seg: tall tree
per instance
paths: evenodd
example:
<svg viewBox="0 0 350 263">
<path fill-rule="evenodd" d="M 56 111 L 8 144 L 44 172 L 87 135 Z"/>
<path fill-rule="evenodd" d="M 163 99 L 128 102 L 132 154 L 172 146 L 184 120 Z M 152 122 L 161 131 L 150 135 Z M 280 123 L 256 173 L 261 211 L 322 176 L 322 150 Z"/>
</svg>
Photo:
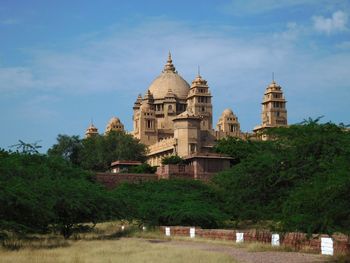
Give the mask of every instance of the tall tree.
<svg viewBox="0 0 350 263">
<path fill-rule="evenodd" d="M 57 143 L 52 146 L 48 151 L 48 155 L 51 156 L 60 156 L 66 160 L 70 161 L 74 164 L 79 165 L 81 161 L 80 153 L 82 149 L 82 143 L 79 137 L 75 135 L 71 136 L 59 134 L 57 137 Z"/>
</svg>

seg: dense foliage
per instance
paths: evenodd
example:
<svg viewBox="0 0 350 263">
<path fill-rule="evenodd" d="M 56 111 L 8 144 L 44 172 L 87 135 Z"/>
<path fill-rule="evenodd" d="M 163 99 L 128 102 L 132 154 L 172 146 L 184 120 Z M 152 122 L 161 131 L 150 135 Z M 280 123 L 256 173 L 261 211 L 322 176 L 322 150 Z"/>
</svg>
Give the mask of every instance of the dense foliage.
<svg viewBox="0 0 350 263">
<path fill-rule="evenodd" d="M 223 212 L 219 210 L 219 203 L 221 203 L 215 191 L 209 186 L 199 181 L 187 180 L 159 180 L 161 181 L 148 182 L 141 184 L 124 184 L 114 190 L 114 196 L 118 199 L 122 199 L 128 208 L 129 216 L 133 219 L 137 219 L 146 224 L 155 226 L 158 225 L 175 225 L 198 226 L 205 228 L 215 228 L 219 227 L 227 216 Z"/>
<path fill-rule="evenodd" d="M 219 141 L 215 149 L 219 152 L 232 156 L 235 164 L 232 168 L 217 175 L 210 184 L 189 180 L 163 180 L 133 184 L 122 184 L 112 191 L 108 191 L 94 181 L 91 173 L 85 170 L 106 170 L 110 162 L 116 159 L 144 159 L 145 147 L 128 135 L 117 133 L 81 140 L 75 136 L 58 136 L 58 143 L 50 149 L 48 155 L 39 155 L 35 149 L 22 142 L 16 150 L 23 149 L 23 153 L 0 150 L 0 235 L 9 230 L 17 233 L 58 231 L 67 238 L 83 223 L 92 223 L 112 219 L 123 219 L 136 220 L 149 225 L 177 225 L 200 226 L 204 228 L 224 227 L 225 220 L 237 222 L 270 222 L 281 231 L 301 231 L 311 233 L 327 233 L 342 232 L 350 235 L 350 131 L 343 126 L 330 123 L 320 124 L 316 121 L 311 121 L 283 128 L 270 129 L 267 135 L 273 140 L 267 141 L 245 141 L 233 138 L 227 138 Z M 155 169 L 145 164 L 132 171 L 142 173 Z M 171 156 L 163 163 L 182 163 L 182 158 Z"/>
<path fill-rule="evenodd" d="M 281 128 L 271 129 L 268 134 L 274 140 L 266 142 L 244 142 L 233 139 L 228 139 L 219 143 L 217 147 L 218 151 L 232 155 L 239 162 L 230 170 L 222 173 L 215 178 L 215 183 L 221 188 L 225 201 L 224 210 L 230 215 L 232 220 L 272 220 L 279 223 L 283 230 L 293 231 L 297 230 L 312 233 L 331 233 L 335 231 L 349 232 L 350 217 L 350 132 L 343 126 L 330 123 L 320 124 L 313 120 L 297 125 L 292 125 L 287 128 Z M 235 147 L 238 143 L 239 147 Z"/>
<path fill-rule="evenodd" d="M 91 174 L 79 168 L 73 166 L 68 162 L 60 158 L 53 157 L 49 157 L 37 154 L 9 153 L 1 150 L 0 158 L 0 231 L 10 230 L 18 233 L 37 232 L 46 232 L 50 230 L 56 230 L 68 238 L 81 223 L 94 223 L 112 218 L 119 218 L 121 215 L 119 200 L 113 200 L 109 192 L 94 182 L 91 177 Z"/>
<path fill-rule="evenodd" d="M 172 155 L 170 156 L 164 157 L 161 162 L 163 165 L 172 164 L 182 164 L 186 161 L 185 160 L 177 155 Z"/>
<path fill-rule="evenodd" d="M 127 172 L 129 173 L 144 174 L 153 174 L 155 173 L 157 168 L 149 165 L 150 164 L 144 163 L 143 164 L 136 166 L 130 167 Z"/>
<path fill-rule="evenodd" d="M 98 135 L 85 139 L 81 139 L 77 136 L 58 135 L 57 140 L 57 144 L 53 145 L 48 151 L 48 156 L 59 156 L 86 170 L 97 171 L 107 171 L 113 161 L 120 160 L 134 160 L 145 161 L 145 157 L 146 149 L 145 145 L 141 144 L 130 135 L 122 132 L 110 132 L 104 136 Z"/>
</svg>

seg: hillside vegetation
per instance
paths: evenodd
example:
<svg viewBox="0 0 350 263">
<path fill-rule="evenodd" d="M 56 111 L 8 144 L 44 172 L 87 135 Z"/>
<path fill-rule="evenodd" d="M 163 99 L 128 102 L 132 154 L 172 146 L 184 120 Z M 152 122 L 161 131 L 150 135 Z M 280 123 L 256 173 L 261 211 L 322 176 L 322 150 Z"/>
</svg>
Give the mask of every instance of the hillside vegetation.
<svg viewBox="0 0 350 263">
<path fill-rule="evenodd" d="M 85 170 L 84 163 L 81 147 L 90 149 L 90 157 L 103 160 L 99 155 L 105 152 L 113 154 L 111 158 L 127 153 L 138 158 L 143 159 L 145 148 L 126 135 L 114 134 L 110 138 L 102 139 L 69 141 L 72 137 L 65 137 L 68 147 L 61 147 L 64 143 L 59 143 L 53 146 L 48 155 L 41 155 L 34 152 L 16 152 L 0 151 L 0 238 L 5 239 L 12 235 L 23 236 L 29 233 L 44 233 L 57 232 L 68 238 L 76 231 L 87 231 L 97 223 L 109 220 L 132 220 L 148 226 L 167 225 L 193 225 L 205 228 L 233 227 L 246 222 L 269 222 L 269 227 L 279 231 L 301 231 L 311 233 L 327 233 L 342 232 L 350 235 L 350 132 L 344 126 L 331 123 L 320 124 L 311 120 L 301 124 L 270 130 L 268 136 L 274 139 L 266 142 L 244 141 L 234 138 L 223 139 L 217 143 L 216 151 L 233 156 L 235 164 L 232 168 L 217 175 L 211 183 L 207 184 L 198 181 L 180 180 L 159 181 L 136 184 L 124 184 L 109 192 L 93 180 L 93 174 Z M 116 142 L 108 146 L 108 151 L 102 146 L 98 149 L 88 145 L 110 140 L 115 137 Z M 100 169 L 106 165 L 100 162 Z M 88 227 L 85 223 L 91 223 Z"/>
</svg>

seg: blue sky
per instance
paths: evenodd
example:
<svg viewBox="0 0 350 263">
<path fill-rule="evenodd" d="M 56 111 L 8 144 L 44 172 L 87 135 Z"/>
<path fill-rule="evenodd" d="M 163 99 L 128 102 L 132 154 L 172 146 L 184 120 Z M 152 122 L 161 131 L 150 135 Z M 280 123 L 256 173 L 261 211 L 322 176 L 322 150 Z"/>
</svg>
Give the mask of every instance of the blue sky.
<svg viewBox="0 0 350 263">
<path fill-rule="evenodd" d="M 179 73 L 189 82 L 193 80 L 200 64 L 202 76 L 208 81 L 213 97 L 214 125 L 225 108 L 232 108 L 238 117 L 243 131 L 250 131 L 260 122 L 261 102 L 264 90 L 271 81 L 271 73 L 275 71 L 275 79 L 282 86 L 287 100 L 288 118 L 289 123 L 295 123 L 309 117 L 325 116 L 323 120 L 350 124 L 349 104 L 350 94 L 350 1 L 340 0 L 279 0 L 162 1 L 63 1 L 43 1 L 0 0 L 0 147 L 7 149 L 20 139 L 26 142 L 40 141 L 44 151 L 53 144 L 58 134 L 83 135 L 92 118 L 101 133 L 112 116 L 119 116 L 129 132 L 132 128 L 132 105 L 139 93 L 144 94 L 151 82 L 161 72 L 169 50 L 173 53 L 173 61 Z"/>
</svg>

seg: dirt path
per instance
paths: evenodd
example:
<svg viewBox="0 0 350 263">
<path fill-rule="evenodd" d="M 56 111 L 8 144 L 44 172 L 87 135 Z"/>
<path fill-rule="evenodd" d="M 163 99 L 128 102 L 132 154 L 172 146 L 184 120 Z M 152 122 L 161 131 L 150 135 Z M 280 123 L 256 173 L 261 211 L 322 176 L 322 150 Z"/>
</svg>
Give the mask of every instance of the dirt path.
<svg viewBox="0 0 350 263">
<path fill-rule="evenodd" d="M 192 248 L 200 250 L 217 252 L 224 253 L 230 255 L 240 263 L 292 263 L 303 263 L 324 262 L 325 258 L 323 256 L 315 254 L 292 252 L 279 252 L 275 251 L 257 252 L 250 252 L 243 248 L 238 248 L 217 244 L 213 244 L 197 242 L 185 241 L 169 241 L 165 244 L 180 247 Z"/>
</svg>

